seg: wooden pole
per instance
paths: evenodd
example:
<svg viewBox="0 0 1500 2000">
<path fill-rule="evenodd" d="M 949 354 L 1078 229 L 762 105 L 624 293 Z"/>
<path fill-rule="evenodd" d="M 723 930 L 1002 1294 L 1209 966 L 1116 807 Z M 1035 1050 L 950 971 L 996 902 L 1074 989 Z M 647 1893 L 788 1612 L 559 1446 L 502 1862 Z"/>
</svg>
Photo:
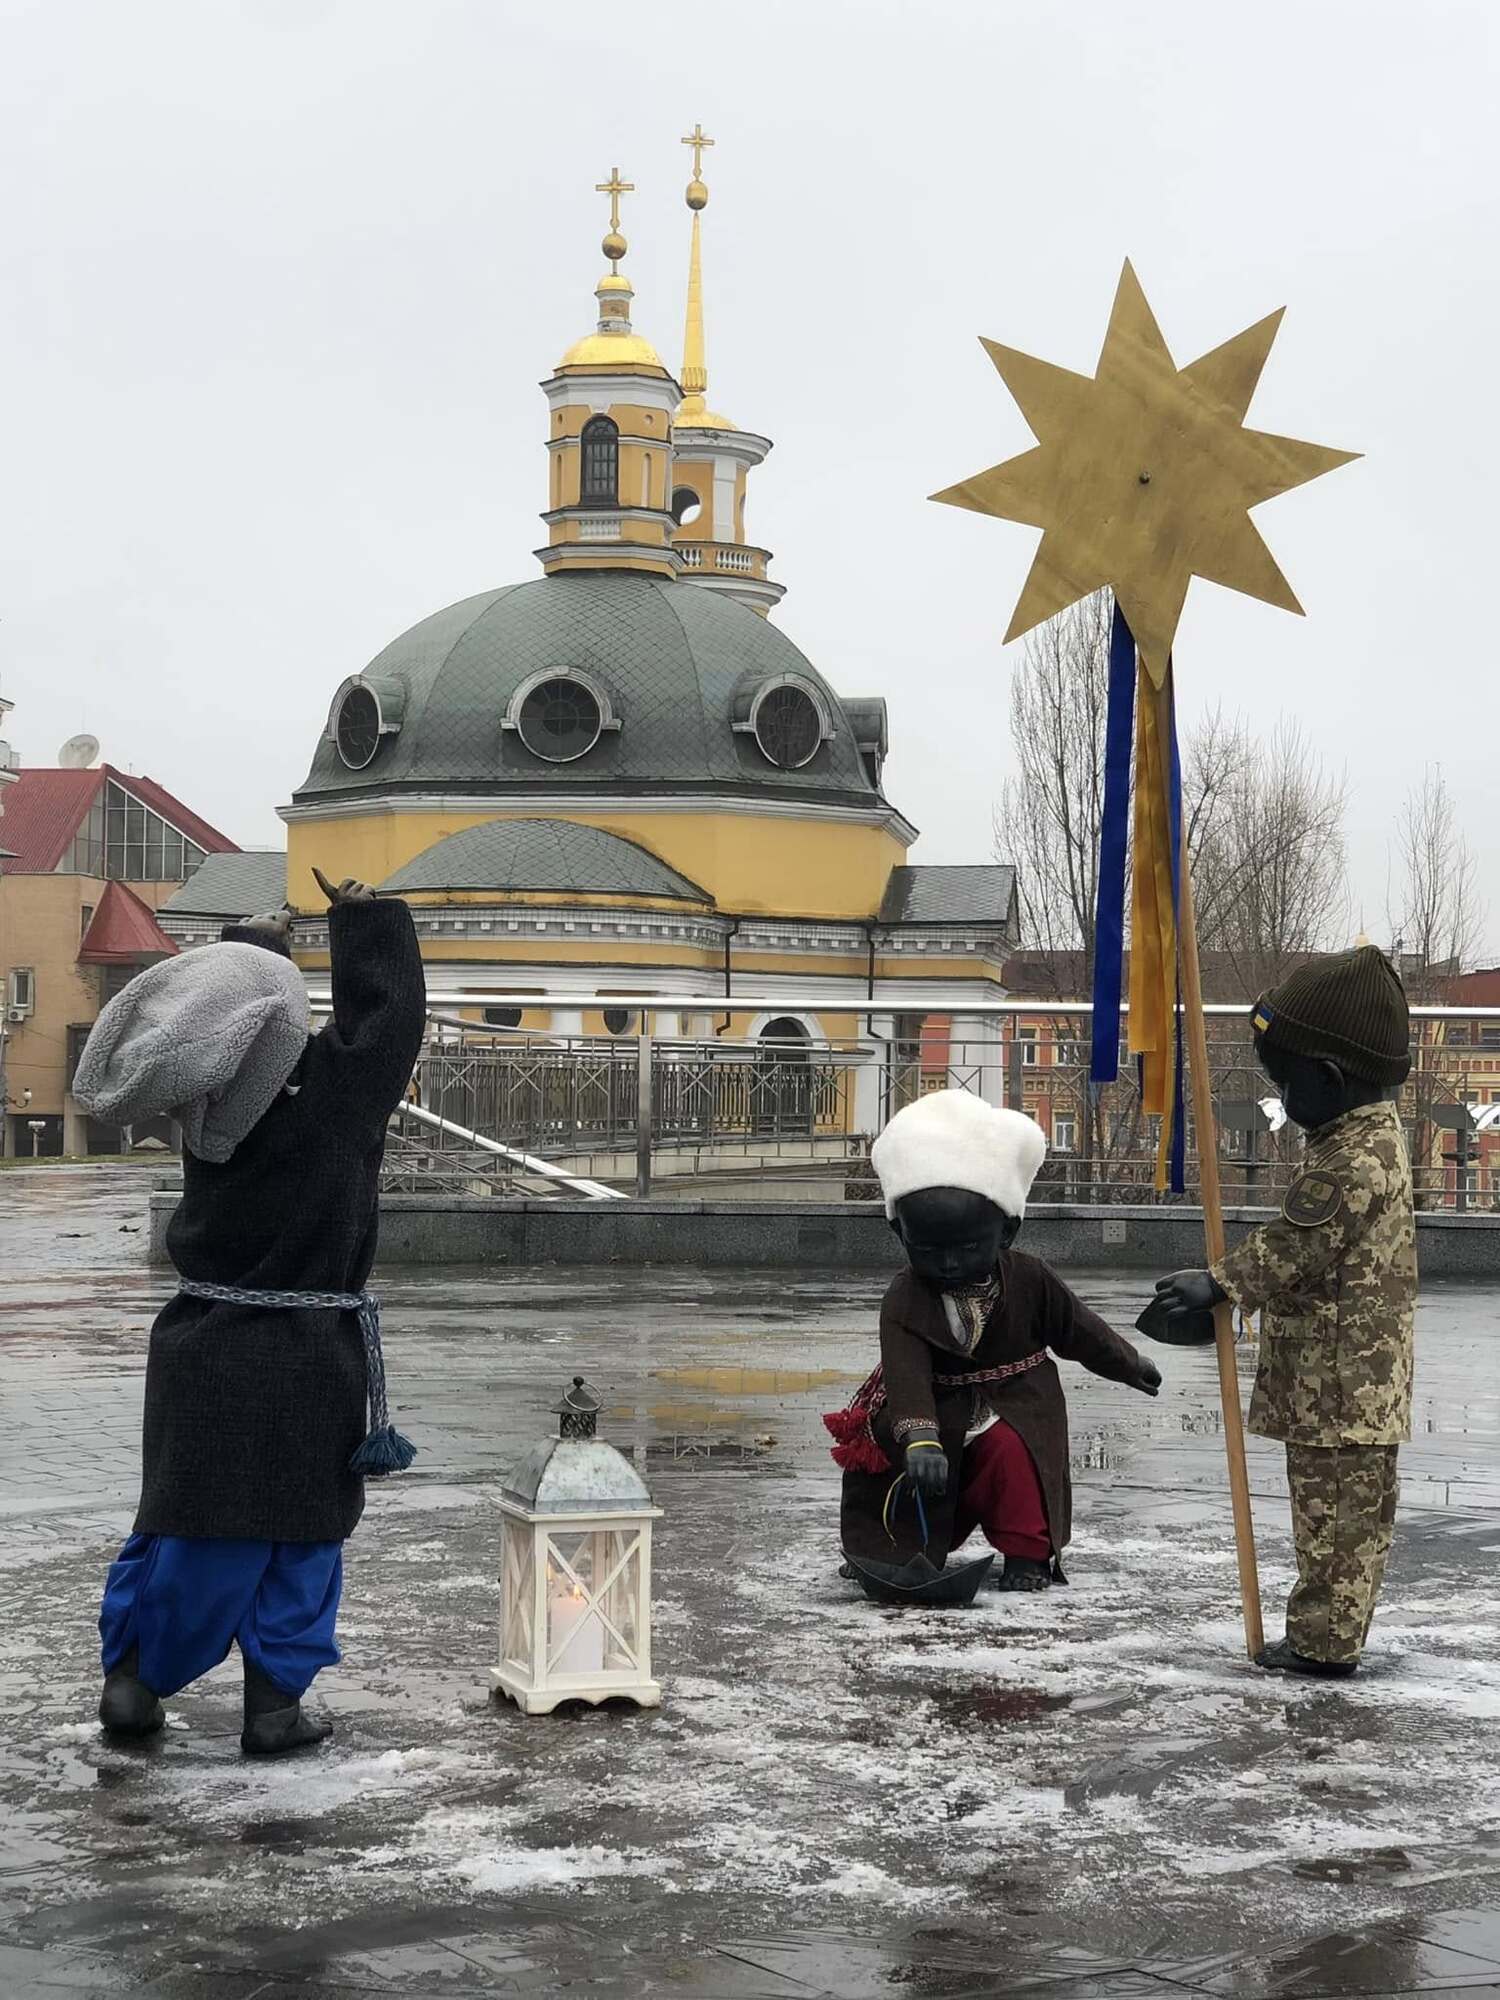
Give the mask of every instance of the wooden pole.
<svg viewBox="0 0 1500 2000">
<path fill-rule="evenodd" d="M 1199 1158 L 1200 1182 L 1208 1263 L 1218 1261 L 1225 1249 L 1217 1132 L 1203 1001 L 1191 871 L 1184 830 L 1180 877 L 1179 945 L 1184 1019 Z M 1214 1310 L 1215 1338 L 1246 1647 L 1252 1660 L 1264 1645 L 1257 1564 L 1231 1306 L 1223 1302 Z M 1156 695 L 1160 728 L 1159 739 L 1165 749 L 1171 739 L 1172 682 L 1169 671 Z"/>
</svg>

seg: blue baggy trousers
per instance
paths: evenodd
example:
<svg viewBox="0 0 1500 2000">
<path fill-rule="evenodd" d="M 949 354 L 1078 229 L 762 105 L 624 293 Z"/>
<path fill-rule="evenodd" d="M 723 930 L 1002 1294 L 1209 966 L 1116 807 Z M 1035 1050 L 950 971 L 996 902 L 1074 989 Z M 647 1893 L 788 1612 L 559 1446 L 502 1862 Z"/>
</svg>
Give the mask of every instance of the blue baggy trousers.
<svg viewBox="0 0 1500 2000">
<path fill-rule="evenodd" d="M 334 1634 L 342 1583 L 342 1544 L 131 1535 L 109 1570 L 99 1619 L 104 1672 L 108 1674 L 134 1645 L 139 1647 L 138 1677 L 160 1697 L 174 1694 L 225 1660 L 232 1643 L 291 1700 L 301 1698 L 321 1668 L 339 1663 Z"/>
</svg>

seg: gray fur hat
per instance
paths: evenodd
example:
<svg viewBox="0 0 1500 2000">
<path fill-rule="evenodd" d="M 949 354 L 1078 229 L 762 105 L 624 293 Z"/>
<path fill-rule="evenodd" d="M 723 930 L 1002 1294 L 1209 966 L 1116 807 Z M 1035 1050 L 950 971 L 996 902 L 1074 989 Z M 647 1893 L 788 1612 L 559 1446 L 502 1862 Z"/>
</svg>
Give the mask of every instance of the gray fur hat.
<svg viewBox="0 0 1500 2000">
<path fill-rule="evenodd" d="M 247 943 L 223 942 L 197 948 L 140 972 L 102 1012 L 89 1037 L 73 1084 L 73 1095 L 91 1114 L 124 1125 L 169 1115 L 181 1123 L 186 1147 L 202 1160 L 223 1164 L 258 1122 L 288 1082 L 305 1049 L 311 1025 L 307 991 L 300 972 L 289 959 Z"/>
</svg>

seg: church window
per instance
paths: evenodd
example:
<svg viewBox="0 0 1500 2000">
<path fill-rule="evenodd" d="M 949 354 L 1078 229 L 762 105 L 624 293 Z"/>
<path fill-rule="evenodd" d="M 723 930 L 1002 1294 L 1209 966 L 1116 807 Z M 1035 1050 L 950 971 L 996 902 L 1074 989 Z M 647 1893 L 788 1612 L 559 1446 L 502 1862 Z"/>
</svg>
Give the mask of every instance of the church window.
<svg viewBox="0 0 1500 2000">
<path fill-rule="evenodd" d="M 618 428 L 608 417 L 593 417 L 584 427 L 581 436 L 581 503 L 586 506 L 618 504 Z"/>
<path fill-rule="evenodd" d="M 622 1008 L 608 1008 L 603 1011 L 603 1022 L 606 1029 L 611 1035 L 620 1036 L 633 1032 L 636 1024 L 636 1014 Z"/>
<path fill-rule="evenodd" d="M 585 754 L 598 740 L 602 723 L 598 703 L 588 688 L 570 679 L 547 679 L 531 690 L 520 707 L 519 732 L 525 745 L 533 754 L 550 762 L 569 762 Z"/>
<path fill-rule="evenodd" d="M 594 748 L 602 734 L 618 732 L 621 726 L 602 687 L 576 669 L 564 668 L 537 674 L 522 684 L 512 697 L 502 727 L 516 732 L 531 755 L 551 763 L 568 763 L 582 757 Z"/>
<path fill-rule="evenodd" d="M 522 1009 L 514 1007 L 486 1006 L 483 1011 L 484 1024 L 490 1027 L 502 1029 L 516 1029 L 522 1024 Z"/>
<path fill-rule="evenodd" d="M 703 503 L 699 494 L 691 487 L 683 486 L 674 490 L 670 510 L 676 525 L 683 526 L 693 523 L 701 516 Z"/>
<path fill-rule="evenodd" d="M 349 688 L 339 705 L 335 725 L 335 740 L 340 757 L 347 767 L 354 770 L 362 769 L 372 761 L 380 745 L 380 716 L 378 700 L 370 689 L 360 686 Z"/>
<path fill-rule="evenodd" d="M 831 732 L 823 705 L 807 684 L 788 676 L 766 685 L 757 696 L 751 711 L 749 726 L 764 757 L 780 770 L 797 770 L 809 763 Z"/>
</svg>

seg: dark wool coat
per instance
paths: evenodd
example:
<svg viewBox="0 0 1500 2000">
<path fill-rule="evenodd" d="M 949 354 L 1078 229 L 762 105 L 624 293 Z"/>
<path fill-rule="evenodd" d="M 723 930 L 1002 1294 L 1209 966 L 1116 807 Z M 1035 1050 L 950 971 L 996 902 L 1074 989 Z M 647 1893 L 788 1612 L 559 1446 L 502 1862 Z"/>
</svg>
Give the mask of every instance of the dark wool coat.
<svg viewBox="0 0 1500 2000">
<path fill-rule="evenodd" d="M 184 1155 L 184 1197 L 166 1233 L 170 1259 L 185 1278 L 252 1289 L 362 1291 L 376 1251 L 378 1178 L 389 1117 L 410 1079 L 424 1031 L 426 990 L 411 914 L 400 901 L 340 904 L 330 911 L 333 1016 L 309 1043 L 292 1083 L 223 1165 Z M 333 1310 L 276 1310 L 205 1302 L 177 1295 L 158 1317 L 150 1339 L 145 1392 L 142 1490 L 136 1532 L 177 1536 L 329 1541 L 348 1537 L 364 1509 L 363 1481 L 347 1465 L 368 1430 L 364 1352 L 355 1314 Z"/>
<path fill-rule="evenodd" d="M 926 1553 L 941 1567 L 951 1551 L 966 1432 L 989 1409 L 1014 1428 L 1026 1444 L 1041 1482 L 1055 1557 L 1071 1539 L 1071 1485 L 1066 1402 L 1057 1368 L 1049 1357 L 1020 1374 L 976 1390 L 965 1386 L 967 1377 L 1047 1349 L 1107 1379 L 1129 1382 L 1140 1363 L 1138 1351 L 1084 1304 L 1040 1260 L 1013 1249 L 1000 1258 L 1001 1294 L 971 1355 L 956 1350 L 939 1293 L 907 1268 L 894 1279 L 881 1306 L 880 1345 L 888 1401 L 871 1423 L 875 1438 L 891 1465 L 879 1474 L 846 1471 L 842 1478 L 841 1537 L 846 1553 L 881 1562 L 904 1563 L 923 1548 L 909 1487 L 904 1486 L 887 1525 L 882 1516 L 893 1481 L 905 1464 L 894 1430 L 903 1423 L 935 1422 L 951 1468 L 947 1494 L 924 1500 L 930 1537 Z"/>
</svg>

